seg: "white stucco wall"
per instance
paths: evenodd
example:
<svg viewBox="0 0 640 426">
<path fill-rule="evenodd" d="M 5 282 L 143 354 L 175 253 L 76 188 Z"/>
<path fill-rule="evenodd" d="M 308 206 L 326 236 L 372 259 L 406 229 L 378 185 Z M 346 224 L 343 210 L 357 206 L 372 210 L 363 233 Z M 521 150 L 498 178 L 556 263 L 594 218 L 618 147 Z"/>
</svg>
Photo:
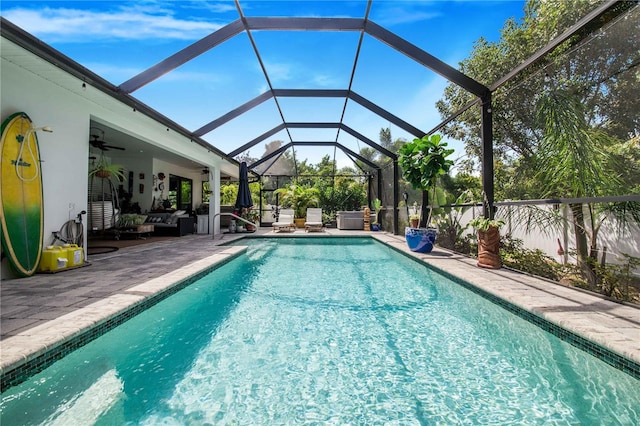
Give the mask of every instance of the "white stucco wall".
<svg viewBox="0 0 640 426">
<path fill-rule="evenodd" d="M 94 120 L 112 127 L 208 167 L 215 176 L 222 170 L 230 174 L 237 174 L 237 165 L 228 162 L 198 144 L 193 142 L 127 106 L 116 101 L 89 85 L 83 91 L 81 82 L 42 60 L 42 67 L 47 67 L 47 71 L 55 70 L 65 80 L 65 84 L 57 84 L 22 68 L 3 56 L 0 63 L 0 119 L 4 120 L 13 113 L 24 112 L 31 118 L 35 127 L 50 126 L 54 133 L 38 132 L 42 167 L 44 202 L 44 246 L 51 244 L 53 232 L 58 231 L 68 221 L 87 208 L 89 156 L 90 121 Z M 160 171 L 192 178 L 194 182 L 194 209 L 202 202 L 200 188 L 202 176 L 192 171 L 174 170 L 170 164 L 157 166 L 152 158 L 147 161 L 118 159 L 118 161 L 134 172 L 133 195 L 132 202 L 138 201 L 143 211 L 150 209 L 153 196 L 153 175 Z M 15 277 L 4 258 L 1 269 L 1 279 L 9 279 Z M 212 181 L 213 198 L 219 198 L 219 177 Z M 139 183 L 145 184 L 144 194 L 139 192 Z M 214 199 L 211 204 L 218 205 L 220 201 Z M 144 173 L 144 179 L 139 180 L 139 173 Z M 3 45 L 9 42 L 2 38 Z M 87 230 L 85 226 L 85 248 Z"/>
<path fill-rule="evenodd" d="M 165 182 L 164 198 L 167 198 L 169 190 L 169 174 L 174 175 L 189 179 L 191 179 L 193 183 L 192 190 L 192 201 L 193 209 L 197 208 L 201 203 L 201 182 L 202 175 L 197 171 L 192 170 L 177 166 L 168 162 L 155 159 L 157 160 L 153 160 L 153 174 L 157 176 L 161 172 L 166 175 Z M 160 191 L 154 190 L 152 193 L 157 205 L 158 200 L 162 200 Z"/>
<path fill-rule="evenodd" d="M 0 84 L 1 88 L 0 113 L 2 121 L 15 112 L 25 112 L 31 119 L 35 127 L 46 126 L 52 127 L 54 133 L 38 132 L 43 182 L 44 204 L 44 246 L 52 242 L 52 233 L 59 230 L 65 222 L 87 208 L 88 143 L 80 143 L 86 139 L 89 132 L 89 116 L 84 102 L 79 101 L 69 92 L 2 59 L 0 66 Z M 5 258 L 2 263 L 2 279 L 13 277 Z"/>
</svg>

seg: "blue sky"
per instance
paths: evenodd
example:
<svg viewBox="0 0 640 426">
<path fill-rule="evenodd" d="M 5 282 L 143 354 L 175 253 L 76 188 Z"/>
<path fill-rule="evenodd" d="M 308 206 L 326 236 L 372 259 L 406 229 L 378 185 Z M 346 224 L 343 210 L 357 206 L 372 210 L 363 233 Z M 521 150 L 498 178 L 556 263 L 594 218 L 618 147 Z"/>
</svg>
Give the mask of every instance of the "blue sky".
<svg viewBox="0 0 640 426">
<path fill-rule="evenodd" d="M 2 16 L 111 82 L 118 85 L 239 17 L 234 1 L 24 1 L 2 0 Z M 242 33 L 136 91 L 132 95 L 192 131 L 268 90 L 268 85 L 247 35 Z M 499 40 L 501 29 L 508 18 L 522 19 L 524 0 L 391 1 L 373 0 L 369 19 L 402 37 L 455 68 L 471 52 L 474 42 L 483 37 L 491 41 Z M 350 79 L 359 37 L 357 32 L 327 32 L 253 31 L 253 36 L 273 87 L 277 89 L 347 89 Z M 370 36 L 365 35 L 353 81 L 354 91 L 422 130 L 428 131 L 442 121 L 434 106 L 447 84 L 446 80 Z M 346 17 L 363 18 L 367 7 L 367 1 L 260 1 L 240 0 L 240 6 L 246 16 Z M 275 100 L 266 102 L 203 137 L 222 151 L 228 152 L 280 124 L 281 118 Z M 344 106 L 343 98 L 326 99 L 278 98 L 281 110 L 287 122 L 339 122 Z M 349 102 L 344 113 L 344 124 L 377 142 L 380 129 L 391 124 L 353 102 Z M 354 151 L 366 146 L 348 134 L 334 130 L 290 129 L 291 138 L 300 141 L 338 141 Z M 297 149 L 297 156 L 315 163 L 325 154 L 334 155 L 331 147 Z M 413 139 L 411 135 L 392 125 L 392 136 Z M 265 152 L 262 144 L 249 150 L 252 157 L 259 157 Z M 283 131 L 264 141 L 278 139 L 289 142 L 290 135 Z M 463 154 L 460 142 L 450 141 L 458 156 Z M 339 152 L 336 157 L 341 165 L 351 165 Z"/>
</svg>

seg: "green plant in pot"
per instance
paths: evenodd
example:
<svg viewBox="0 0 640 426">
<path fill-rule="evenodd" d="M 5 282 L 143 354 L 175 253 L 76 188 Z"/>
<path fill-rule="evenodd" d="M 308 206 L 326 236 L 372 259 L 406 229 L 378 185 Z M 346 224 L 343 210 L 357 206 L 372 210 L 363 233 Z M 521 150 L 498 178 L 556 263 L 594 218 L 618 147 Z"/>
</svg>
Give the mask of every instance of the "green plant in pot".
<svg viewBox="0 0 640 426">
<path fill-rule="evenodd" d="M 411 228 L 419 228 L 420 224 L 421 215 L 417 205 L 417 202 L 414 202 L 412 208 L 407 210 L 409 212 L 408 219 L 410 223 Z"/>
<path fill-rule="evenodd" d="M 377 198 L 373 200 L 372 204 L 372 208 L 375 212 L 375 219 L 376 220 L 371 223 L 371 230 L 374 231 L 378 231 L 381 229 L 380 220 L 380 212 L 382 208 L 382 204 L 380 199 Z"/>
<path fill-rule="evenodd" d="M 500 235 L 499 230 L 506 222 L 502 219 L 490 219 L 482 217 L 478 217 L 471 220 L 468 224 L 477 229 L 478 235 L 478 259 L 477 266 L 490 269 L 497 269 L 501 268 L 500 249 Z"/>
<path fill-rule="evenodd" d="M 304 228 L 304 223 L 306 219 L 306 211 L 308 207 L 317 207 L 319 203 L 319 193 L 317 189 L 293 183 L 285 187 L 277 189 L 274 193 L 279 195 L 280 199 L 281 208 L 290 208 L 294 210 L 296 226 L 300 228 Z"/>
<path fill-rule="evenodd" d="M 125 170 L 123 165 L 117 164 L 112 164 L 105 155 L 101 155 L 95 163 L 92 168 L 89 172 L 89 177 L 94 176 L 104 179 L 112 178 L 117 180 L 122 181 L 126 180 Z"/>
<path fill-rule="evenodd" d="M 426 135 L 422 138 L 417 138 L 405 144 L 400 148 L 398 162 L 402 169 L 404 179 L 411 184 L 414 189 L 419 189 L 425 192 L 431 201 L 429 211 L 425 223 L 425 229 L 406 227 L 405 236 L 410 249 L 419 252 L 426 253 L 431 251 L 435 242 L 436 230 L 430 227 L 433 210 L 435 206 L 437 183 L 439 178 L 448 173 L 454 162 L 447 158 L 455 151 L 447 148 L 447 143 L 442 141 L 441 135 L 435 134 L 430 136 Z"/>
<path fill-rule="evenodd" d="M 253 224 L 259 224 L 260 218 L 260 213 L 259 209 L 253 208 L 243 208 L 241 213 L 241 217 L 249 221 Z M 248 231 L 255 231 L 255 225 L 245 224 L 244 225 Z"/>
</svg>

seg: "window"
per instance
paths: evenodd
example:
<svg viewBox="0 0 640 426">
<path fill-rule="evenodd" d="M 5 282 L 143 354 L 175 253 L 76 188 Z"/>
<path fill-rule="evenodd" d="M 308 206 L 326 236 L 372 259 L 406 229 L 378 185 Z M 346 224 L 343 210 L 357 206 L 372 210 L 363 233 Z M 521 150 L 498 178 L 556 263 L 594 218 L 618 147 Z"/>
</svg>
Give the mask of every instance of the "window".
<svg viewBox="0 0 640 426">
<path fill-rule="evenodd" d="M 192 207 L 192 185 L 193 187 L 192 179 L 189 179 L 174 175 L 170 175 L 169 182 L 169 191 L 168 198 L 171 203 L 171 209 L 180 210 L 184 210 L 191 213 Z"/>
</svg>

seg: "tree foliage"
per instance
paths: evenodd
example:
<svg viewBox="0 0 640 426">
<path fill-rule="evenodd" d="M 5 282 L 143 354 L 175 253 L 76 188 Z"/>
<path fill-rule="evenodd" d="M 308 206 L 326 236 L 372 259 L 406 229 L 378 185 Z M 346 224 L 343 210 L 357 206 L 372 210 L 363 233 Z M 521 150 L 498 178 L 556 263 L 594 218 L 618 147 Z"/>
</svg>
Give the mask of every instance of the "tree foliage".
<svg viewBox="0 0 640 426">
<path fill-rule="evenodd" d="M 547 87 L 562 87 L 584 107 L 584 120 L 589 128 L 600 131 L 621 143 L 640 134 L 640 97 L 632 95 L 640 92 L 640 80 L 637 68 L 640 60 L 640 8 L 632 9 L 637 3 L 620 1 L 599 20 L 503 85 L 493 93 L 494 145 L 494 156 L 509 172 L 530 181 L 499 181 L 499 188 L 505 191 L 506 198 L 540 198 L 542 190 L 539 179 L 532 172 L 533 157 L 540 151 L 544 133 L 535 107 Z M 471 55 L 460 63 L 460 71 L 490 87 L 601 3 L 594 0 L 530 0 L 526 2 L 523 21 L 511 19 L 504 24 L 499 41 L 490 42 L 482 38 L 475 43 Z M 445 127 L 443 131 L 448 136 L 464 141 L 467 154 L 467 172 L 477 168 L 481 152 L 480 118 L 479 108 L 471 108 Z M 452 83 L 446 89 L 443 98 L 436 104 L 444 119 L 473 99 L 472 95 Z M 593 30 L 606 20 L 610 21 L 600 29 Z M 496 198 L 504 194 L 496 193 Z"/>
<path fill-rule="evenodd" d="M 403 171 L 403 176 L 415 189 L 419 189 L 423 191 L 432 191 L 431 198 L 431 208 L 425 224 L 429 226 L 437 194 L 436 189 L 437 183 L 439 178 L 447 174 L 454 163 L 448 157 L 455 151 L 452 149 L 447 149 L 447 143 L 442 141 L 442 136 L 437 134 L 414 139 L 413 142 L 404 144 L 400 149 L 398 162 Z"/>
<path fill-rule="evenodd" d="M 469 57 L 460 63 L 460 71 L 493 89 L 494 164 L 497 199 L 577 198 L 637 194 L 640 187 L 640 147 L 638 143 L 640 132 L 640 73 L 637 67 L 640 63 L 640 8 L 635 1 L 619 1 L 573 36 L 510 79 L 500 80 L 543 47 L 602 3 L 595 0 L 527 0 L 522 21 L 508 20 L 502 29 L 500 39 L 494 43 L 479 38 Z M 578 261 L 586 278 L 595 286 L 597 279 L 598 233 L 603 222 L 613 218 L 622 230 L 629 220 L 640 222 L 640 203 L 575 203 L 570 205 L 570 218 L 574 230 Z M 481 157 L 481 120 L 479 107 L 467 110 L 442 130 L 446 135 L 464 141 L 468 156 L 464 170 L 471 173 L 478 168 L 478 161 Z M 436 106 L 444 117 L 449 116 L 473 100 L 473 96 L 451 83 Z M 557 221 L 553 213 L 532 207 L 524 210 L 527 223 L 550 224 Z"/>
</svg>

